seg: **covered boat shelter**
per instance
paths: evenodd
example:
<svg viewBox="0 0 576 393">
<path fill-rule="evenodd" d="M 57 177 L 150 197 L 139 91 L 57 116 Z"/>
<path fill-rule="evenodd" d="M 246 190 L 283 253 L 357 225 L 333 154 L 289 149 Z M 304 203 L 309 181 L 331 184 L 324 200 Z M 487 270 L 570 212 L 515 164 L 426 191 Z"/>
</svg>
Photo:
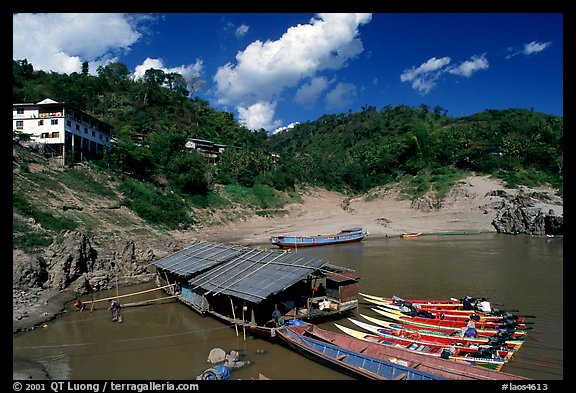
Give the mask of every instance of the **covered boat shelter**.
<svg viewBox="0 0 576 393">
<path fill-rule="evenodd" d="M 310 319 L 314 316 L 331 314 L 357 308 L 357 283 L 360 277 L 352 270 L 332 265 L 323 260 L 286 250 L 259 249 L 203 242 L 199 242 L 173 254 L 153 262 L 157 269 L 157 285 L 162 286 L 174 284 L 180 300 L 202 314 L 209 313 L 229 322 L 250 322 L 261 326 L 270 321 L 272 311 L 277 309 L 288 318 Z M 324 282 L 328 291 L 317 299 L 313 291 L 318 282 Z M 320 311 L 317 305 L 322 301 L 326 303 L 331 299 L 331 303 Z"/>
</svg>

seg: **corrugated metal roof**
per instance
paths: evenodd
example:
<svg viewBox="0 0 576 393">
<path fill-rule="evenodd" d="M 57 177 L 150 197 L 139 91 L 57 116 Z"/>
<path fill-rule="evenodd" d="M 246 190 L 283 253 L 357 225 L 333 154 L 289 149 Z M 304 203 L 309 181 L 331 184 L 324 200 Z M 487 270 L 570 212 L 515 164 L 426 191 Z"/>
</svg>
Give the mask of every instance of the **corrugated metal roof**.
<svg viewBox="0 0 576 393">
<path fill-rule="evenodd" d="M 151 262 L 156 266 L 181 276 L 186 277 L 206 270 L 223 263 L 245 252 L 243 249 L 218 244 L 206 243 L 198 243 L 187 247 L 180 251 L 156 261 Z"/>
<path fill-rule="evenodd" d="M 252 250 L 236 259 L 208 271 L 189 281 L 190 284 L 197 286 L 206 290 L 206 294 L 224 294 L 240 298 L 251 302 L 258 303 L 273 294 L 281 292 L 324 266 L 328 262 L 315 258 L 301 255 L 286 251 Z"/>
<path fill-rule="evenodd" d="M 201 272 L 198 276 L 189 279 L 188 283 L 194 287 L 199 287 L 205 290 L 208 295 L 224 294 L 240 298 L 251 302 L 258 303 L 271 295 L 282 291 L 298 282 L 328 263 L 324 260 L 288 251 L 243 248 L 207 243 L 201 243 L 190 246 L 181 251 L 152 263 L 157 266 L 179 275 L 186 276 Z"/>
</svg>

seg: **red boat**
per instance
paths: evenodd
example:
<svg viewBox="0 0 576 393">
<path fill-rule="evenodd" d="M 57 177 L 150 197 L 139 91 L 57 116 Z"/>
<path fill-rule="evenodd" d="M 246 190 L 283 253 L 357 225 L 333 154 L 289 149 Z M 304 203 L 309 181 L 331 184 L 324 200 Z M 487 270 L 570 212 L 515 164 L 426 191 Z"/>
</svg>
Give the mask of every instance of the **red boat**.
<svg viewBox="0 0 576 393">
<path fill-rule="evenodd" d="M 455 328 L 462 328 L 466 326 L 470 318 L 453 320 L 447 319 L 443 319 L 440 315 L 435 318 L 421 317 L 408 315 L 390 310 L 391 311 L 385 311 L 390 314 L 397 315 L 398 318 L 405 321 L 416 322 L 425 324 Z M 514 321 L 503 320 L 501 321 L 475 321 L 476 329 L 501 329 L 506 328 L 525 329 L 527 325 Z"/>
<path fill-rule="evenodd" d="M 417 304 L 422 306 L 433 307 L 440 309 L 462 309 L 464 305 L 462 300 L 454 298 L 444 299 L 404 299 L 396 296 L 390 297 L 383 297 L 360 293 L 364 298 L 385 302 L 389 304 L 401 305 L 409 303 L 412 304 Z"/>
<path fill-rule="evenodd" d="M 291 327 L 297 329 L 300 334 L 328 342 L 345 349 L 389 362 L 401 364 L 411 368 L 415 368 L 450 380 L 527 380 L 528 378 L 500 372 L 481 367 L 477 367 L 466 362 L 447 360 L 436 356 L 432 356 L 398 347 L 378 343 L 323 329 L 311 324 L 305 326 Z"/>
<path fill-rule="evenodd" d="M 397 298 L 385 298 L 364 294 L 360 294 L 368 301 L 390 309 L 402 311 L 407 310 L 418 310 L 427 311 L 433 314 L 438 315 L 442 314 L 450 319 L 461 318 L 466 318 L 471 315 L 479 316 L 480 320 L 493 321 L 499 321 L 505 319 L 522 323 L 526 318 L 498 309 L 493 309 L 488 301 L 484 299 L 477 300 L 474 305 L 470 304 L 473 309 L 465 309 L 463 304 L 434 303 L 434 301 L 415 300 L 417 301 L 404 300 Z"/>
<path fill-rule="evenodd" d="M 460 327 L 450 327 L 428 324 L 405 320 L 400 316 L 378 308 L 370 308 L 374 311 L 381 315 L 393 320 L 406 326 L 435 331 L 448 333 L 451 334 L 455 332 L 461 332 L 462 328 Z M 493 328 L 483 329 L 476 327 L 477 333 L 479 337 L 492 337 L 498 335 L 509 334 L 511 339 L 519 339 L 525 336 L 527 332 L 526 330 L 510 329 L 495 329 Z"/>
<path fill-rule="evenodd" d="M 418 308 L 414 309 L 411 311 L 405 311 L 401 308 L 397 307 L 392 308 L 385 305 L 380 305 L 380 307 L 391 310 L 389 311 L 411 316 L 426 316 L 430 318 L 454 321 L 463 321 L 468 322 L 471 318 L 480 323 L 488 323 L 501 324 L 507 322 L 513 322 L 521 324 L 525 322 L 524 318 L 515 316 L 514 315 L 504 316 L 485 315 L 474 313 L 469 313 L 461 314 L 453 313 L 453 310 L 442 310 Z"/>
</svg>

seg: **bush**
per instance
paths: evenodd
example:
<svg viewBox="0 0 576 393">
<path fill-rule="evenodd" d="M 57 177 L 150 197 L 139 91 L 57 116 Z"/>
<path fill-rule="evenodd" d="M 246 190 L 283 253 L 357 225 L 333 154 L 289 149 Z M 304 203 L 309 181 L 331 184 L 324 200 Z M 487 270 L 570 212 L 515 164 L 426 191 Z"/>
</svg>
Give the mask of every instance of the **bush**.
<svg viewBox="0 0 576 393">
<path fill-rule="evenodd" d="M 142 218 L 151 223 L 163 226 L 171 229 L 182 228 L 186 228 L 196 222 L 190 214 L 184 199 L 172 192 L 161 192 L 152 187 L 149 187 L 132 179 L 127 179 L 119 187 L 121 191 L 126 195 L 123 204 L 134 211 Z"/>
</svg>

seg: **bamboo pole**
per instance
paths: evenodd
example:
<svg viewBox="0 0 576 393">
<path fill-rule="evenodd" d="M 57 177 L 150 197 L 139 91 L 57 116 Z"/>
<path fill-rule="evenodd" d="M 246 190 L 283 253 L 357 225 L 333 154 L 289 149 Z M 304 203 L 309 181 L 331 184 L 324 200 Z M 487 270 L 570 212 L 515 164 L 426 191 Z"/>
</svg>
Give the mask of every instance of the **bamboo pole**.
<svg viewBox="0 0 576 393">
<path fill-rule="evenodd" d="M 160 287 L 150 289 L 132 293 L 118 296 L 116 296 L 116 298 L 122 298 L 125 297 L 132 296 L 157 290 L 166 288 L 172 286 L 171 284 Z M 110 300 L 115 298 L 113 295 L 112 297 L 110 297 L 84 302 L 87 303 L 92 303 L 92 304 L 97 302 Z"/>
<path fill-rule="evenodd" d="M 233 318 L 234 318 L 234 323 L 237 337 L 238 336 L 239 336 L 238 328 L 236 320 L 235 312 L 232 298 L 230 298 L 231 305 Z"/>
<path fill-rule="evenodd" d="M 246 307 L 247 306 L 243 305 L 242 310 L 242 316 L 243 336 L 245 342 L 246 340 L 245 321 L 245 317 L 244 315 Z"/>
<path fill-rule="evenodd" d="M 169 299 L 171 299 L 177 297 L 177 295 L 172 295 L 170 296 L 157 298 L 153 299 L 145 300 L 137 302 L 129 303 L 123 305 L 124 308 L 127 307 L 143 305 L 153 302 Z"/>
</svg>

